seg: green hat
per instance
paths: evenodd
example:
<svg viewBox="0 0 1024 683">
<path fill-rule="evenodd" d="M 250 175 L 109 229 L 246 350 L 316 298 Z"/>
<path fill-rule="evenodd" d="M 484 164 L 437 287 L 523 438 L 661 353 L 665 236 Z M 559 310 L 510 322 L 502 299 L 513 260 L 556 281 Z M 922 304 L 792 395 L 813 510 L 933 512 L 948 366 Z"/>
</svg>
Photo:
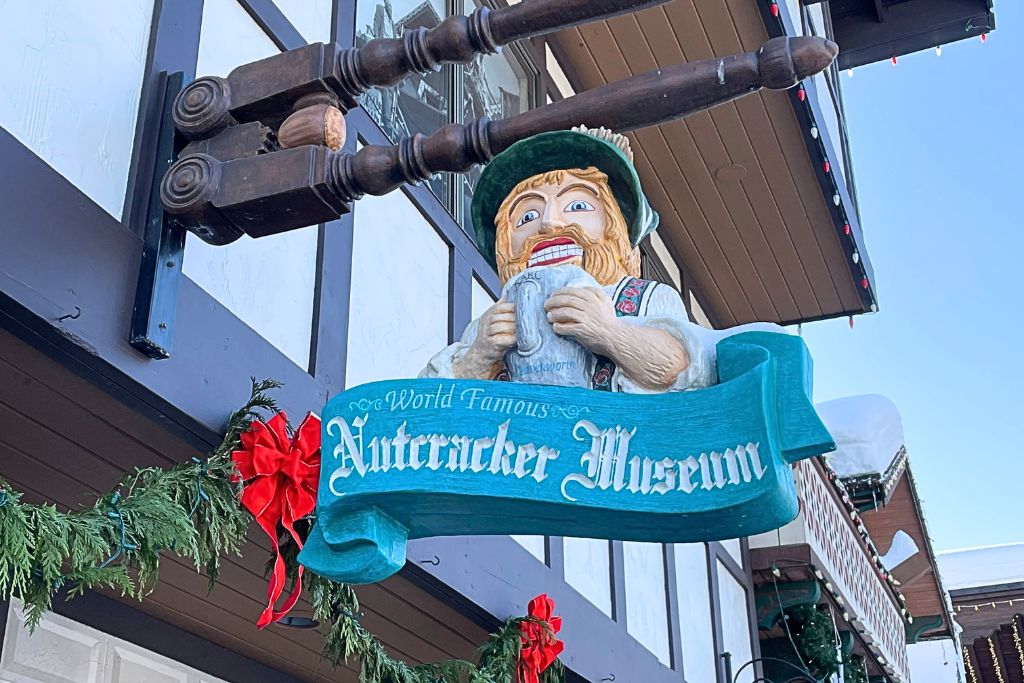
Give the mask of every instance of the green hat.
<svg viewBox="0 0 1024 683">
<path fill-rule="evenodd" d="M 582 169 L 594 166 L 608 176 L 610 189 L 617 202 L 628 227 L 630 242 L 635 247 L 648 234 L 654 231 L 658 224 L 658 217 L 647 201 L 631 158 L 611 140 L 604 138 L 613 137 L 603 129 L 586 132 L 574 131 L 557 131 L 538 134 L 515 143 L 492 159 L 484 168 L 474 191 L 471 207 L 471 214 L 479 249 L 492 266 L 496 266 L 495 249 L 495 218 L 500 205 L 516 185 L 527 178 L 554 170 Z"/>
</svg>

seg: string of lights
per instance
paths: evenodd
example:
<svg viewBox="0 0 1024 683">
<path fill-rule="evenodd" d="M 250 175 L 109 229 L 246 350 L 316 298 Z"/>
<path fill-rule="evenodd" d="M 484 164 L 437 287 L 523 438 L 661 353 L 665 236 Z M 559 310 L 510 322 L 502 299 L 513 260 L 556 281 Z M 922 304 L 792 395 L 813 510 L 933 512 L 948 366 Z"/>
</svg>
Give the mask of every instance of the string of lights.
<svg viewBox="0 0 1024 683">
<path fill-rule="evenodd" d="M 807 96 L 806 87 L 802 84 L 795 89 L 795 95 L 803 110 L 812 139 L 817 141 L 818 155 L 822 162 L 823 173 L 832 190 L 832 200 L 837 210 L 838 217 L 837 226 L 841 226 L 842 233 L 846 240 L 850 258 L 855 267 L 860 265 L 860 287 L 864 292 L 872 312 L 877 312 L 877 299 L 873 290 L 866 268 L 862 265 L 856 241 L 852 233 L 851 220 L 839 184 L 836 179 L 828 156 L 829 152 L 822 140 L 814 115 L 812 104 Z M 778 0 L 766 0 L 768 10 L 776 25 L 777 35 L 789 35 Z M 964 27 L 965 33 L 981 29 L 979 36 L 982 43 L 986 43 L 988 26 L 976 26 L 969 22 Z M 898 56 L 892 55 L 891 62 L 894 67 L 898 64 Z M 940 44 L 936 49 L 937 55 L 941 56 L 942 50 Z M 853 77 L 853 69 L 847 69 L 847 75 Z M 849 325 L 853 328 L 853 319 L 851 315 Z"/>
<path fill-rule="evenodd" d="M 835 208 L 836 227 L 841 231 L 854 272 L 859 274 L 859 286 L 863 291 L 871 312 L 877 312 L 877 300 L 865 266 L 860 256 L 855 235 L 851 225 L 851 218 L 844 200 L 843 191 L 834 174 L 835 170 L 829 158 L 829 153 L 814 115 L 814 108 L 804 84 L 799 84 L 792 92 L 797 101 L 797 106 L 802 112 L 819 159 L 826 186 L 831 192 L 831 198 Z M 766 0 L 769 12 L 776 26 L 776 35 L 789 35 L 781 9 L 776 0 Z"/>
<path fill-rule="evenodd" d="M 1015 599 L 989 601 L 980 603 L 963 605 L 956 605 L 956 611 L 959 612 L 966 610 L 980 611 L 985 608 L 995 609 L 999 606 L 1006 605 L 1011 607 L 1017 604 L 1024 610 L 1024 599 L 1019 598 Z"/>
</svg>

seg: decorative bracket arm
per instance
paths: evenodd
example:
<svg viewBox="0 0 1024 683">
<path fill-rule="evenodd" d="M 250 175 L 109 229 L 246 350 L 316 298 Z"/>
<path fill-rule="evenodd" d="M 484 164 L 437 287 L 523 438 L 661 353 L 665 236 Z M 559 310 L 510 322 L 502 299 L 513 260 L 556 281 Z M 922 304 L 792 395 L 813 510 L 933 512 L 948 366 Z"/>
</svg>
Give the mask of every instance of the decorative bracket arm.
<svg viewBox="0 0 1024 683">
<path fill-rule="evenodd" d="M 392 146 L 369 145 L 350 155 L 311 145 L 224 161 L 202 153 L 183 157 L 168 171 L 160 188 L 164 206 L 199 236 L 212 244 L 225 244 L 245 234 L 258 237 L 331 220 L 348 211 L 348 204 L 366 194 L 383 195 L 407 183 L 419 183 L 440 172 L 463 172 L 490 159 L 519 140 L 541 132 L 566 129 L 581 124 L 624 132 L 681 118 L 764 88 L 785 89 L 829 66 L 839 50 L 834 43 L 818 37 L 772 38 L 759 51 L 664 68 L 611 83 L 506 119 L 450 125 L 427 137 L 419 133 Z"/>
<path fill-rule="evenodd" d="M 320 95 L 345 110 L 357 107 L 357 97 L 372 87 L 393 85 L 412 72 L 427 72 L 445 63 L 468 63 L 479 53 L 489 53 L 510 42 L 662 4 L 668 0 L 534 0 L 499 9 L 479 8 L 468 16 L 451 16 L 429 29 L 423 27 L 408 31 L 400 38 L 371 40 L 362 48 L 342 48 L 336 43 L 308 45 L 235 68 L 226 78 L 205 76 L 188 85 L 178 98 L 173 114 L 176 127 L 189 141 L 210 137 L 235 124 L 259 121 L 275 129 L 292 111 L 300 98 Z"/>
</svg>

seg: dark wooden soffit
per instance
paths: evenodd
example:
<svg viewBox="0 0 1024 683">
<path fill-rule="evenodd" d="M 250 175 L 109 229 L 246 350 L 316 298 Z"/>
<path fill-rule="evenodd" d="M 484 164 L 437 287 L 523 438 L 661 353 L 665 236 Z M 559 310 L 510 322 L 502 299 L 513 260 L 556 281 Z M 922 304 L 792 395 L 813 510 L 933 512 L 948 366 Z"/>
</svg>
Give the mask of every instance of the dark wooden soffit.
<svg viewBox="0 0 1024 683">
<path fill-rule="evenodd" d="M 0 330 L 0 472 L 32 502 L 48 501 L 64 507 L 75 506 L 109 489 L 124 471 L 137 466 L 162 466 L 185 461 L 197 452 L 180 439 L 4 330 Z M 255 626 L 266 590 L 264 567 L 270 552 L 267 539 L 252 530 L 242 557 L 226 559 L 221 581 L 209 594 L 206 579 L 189 564 L 170 555 L 162 558 L 159 588 L 141 603 L 131 599 L 117 599 L 154 617 L 302 681 L 356 681 L 356 671 L 347 668 L 334 671 L 321 659 L 322 637 L 318 632 L 275 626 L 259 631 Z M 364 615 L 362 623 L 381 638 L 394 654 L 414 663 L 456 658 L 473 659 L 477 647 L 485 640 L 488 630 L 402 576 L 359 589 Z M 310 607 L 304 600 L 296 609 L 296 614 L 309 615 Z"/>
<path fill-rule="evenodd" d="M 1016 683 L 1024 680 L 1024 617 L 1018 613 L 996 627 L 990 632 L 975 638 L 968 638 L 965 632 L 962 638 L 967 680 L 973 683 Z"/>
<path fill-rule="evenodd" d="M 760 320 L 790 323 L 862 313 L 866 309 L 830 212 L 831 197 L 824 197 L 818 178 L 818 162 L 812 161 L 789 92 L 762 92 L 685 119 L 632 133 L 637 168 L 650 201 L 662 218 L 659 232 L 695 290 L 713 323 L 720 327 Z M 757 3 L 744 0 L 696 3 L 689 0 L 675 0 L 663 6 L 555 34 L 550 43 L 576 90 L 584 90 L 663 66 L 757 49 L 769 37 Z"/>
<path fill-rule="evenodd" d="M 900 588 L 906 598 L 906 607 L 915 618 L 936 615 L 942 615 L 941 630 L 931 630 L 925 633 L 925 637 L 952 636 L 950 620 L 939 577 L 935 571 L 936 561 L 909 467 L 894 488 L 888 504 L 875 510 L 863 512 L 861 516 L 879 552 L 888 553 L 894 534 L 901 529 L 910 535 L 919 548 L 919 552 L 893 570 L 893 574 L 902 584 Z"/>
<path fill-rule="evenodd" d="M 995 30 L 995 17 L 991 0 L 844 0 L 830 3 L 834 39 L 840 47 L 838 65 L 840 69 L 852 68 L 975 37 Z"/>
</svg>

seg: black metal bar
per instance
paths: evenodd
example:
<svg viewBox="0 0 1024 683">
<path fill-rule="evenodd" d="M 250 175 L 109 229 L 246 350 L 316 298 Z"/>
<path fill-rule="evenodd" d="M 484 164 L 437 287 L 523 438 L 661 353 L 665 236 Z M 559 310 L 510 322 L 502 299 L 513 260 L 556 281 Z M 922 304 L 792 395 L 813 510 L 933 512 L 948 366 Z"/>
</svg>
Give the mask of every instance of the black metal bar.
<svg viewBox="0 0 1024 683">
<path fill-rule="evenodd" d="M 238 0 L 243 8 L 282 51 L 293 49 L 306 45 L 307 41 L 272 0 Z"/>
<path fill-rule="evenodd" d="M 174 217 L 164 211 L 159 195 L 159 186 L 164 174 L 176 157 L 176 135 L 171 113 L 174 100 L 184 85 L 184 73 L 176 72 L 172 74 L 162 73 L 159 86 L 162 106 L 153 183 L 149 195 L 148 211 L 143 238 L 144 244 L 129 340 L 132 346 L 154 360 L 170 358 L 177 304 L 177 294 L 181 277 L 186 231 Z"/>
<path fill-rule="evenodd" d="M 675 557 L 675 545 L 666 543 L 663 547 L 663 552 L 666 592 L 667 618 L 669 631 L 670 659 L 670 667 L 679 672 L 685 681 L 684 663 L 682 653 L 682 629 L 679 614 L 679 595 Z"/>
<path fill-rule="evenodd" d="M 613 618 L 624 630 L 628 630 L 627 617 L 627 603 L 623 541 L 610 541 L 610 559 L 612 599 L 612 610 Z"/>
<path fill-rule="evenodd" d="M 449 325 L 448 334 L 450 343 L 461 339 L 464 331 L 472 318 L 472 289 L 473 271 L 468 259 L 457 248 L 451 248 L 449 262 L 448 318 Z"/>
</svg>

